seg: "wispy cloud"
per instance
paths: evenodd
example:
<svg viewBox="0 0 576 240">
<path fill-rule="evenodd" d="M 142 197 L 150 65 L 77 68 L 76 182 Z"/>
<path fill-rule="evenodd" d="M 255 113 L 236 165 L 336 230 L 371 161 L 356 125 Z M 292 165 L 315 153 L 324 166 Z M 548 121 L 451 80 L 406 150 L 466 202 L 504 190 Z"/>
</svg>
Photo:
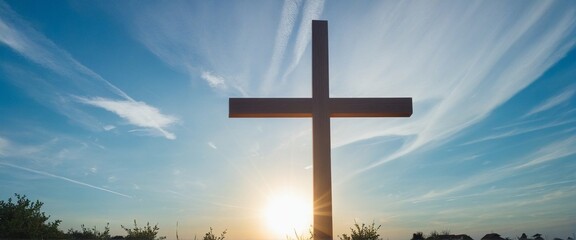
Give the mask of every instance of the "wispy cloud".
<svg viewBox="0 0 576 240">
<path fill-rule="evenodd" d="M 398 121 L 389 119 L 385 125 L 379 120 L 341 130 L 342 140 L 336 140 L 334 145 L 381 135 L 391 135 L 406 136 L 407 142 L 396 152 L 358 171 L 363 172 L 410 153 L 426 145 L 431 147 L 440 146 L 463 130 L 488 117 L 494 110 L 541 76 L 545 71 L 562 58 L 574 46 L 575 40 L 576 19 L 574 6 L 568 6 L 554 2 L 536 2 L 521 6 L 513 17 L 500 6 L 482 3 L 476 5 L 462 4 L 420 4 L 405 2 L 400 4 L 382 3 L 380 7 L 384 12 L 376 11 L 367 18 L 371 21 L 353 27 L 378 25 L 382 32 L 361 28 L 366 34 L 358 38 L 361 43 L 347 45 L 347 51 L 352 55 L 344 60 L 337 60 L 335 74 L 338 78 L 332 81 L 336 95 L 411 96 L 414 100 L 414 115 L 409 119 Z M 360 83 L 352 79 L 367 79 Z M 454 25 L 454 19 L 458 19 L 458 24 Z M 489 12 L 491 17 L 485 17 Z M 548 20 L 552 17 L 557 20 Z"/>
<path fill-rule="evenodd" d="M 291 59 L 290 63 L 286 69 L 282 78 L 282 82 L 285 82 L 286 78 L 296 67 L 299 63 L 302 58 L 305 51 L 311 40 L 311 24 L 312 20 L 318 20 L 323 12 L 324 4 L 324 0 L 319 0 L 317 1 L 305 1 L 305 3 L 302 12 L 302 17 L 296 38 L 292 59 Z"/>
<path fill-rule="evenodd" d="M 216 75 L 208 71 L 203 71 L 201 75 L 201 78 L 205 80 L 206 80 L 210 87 L 220 89 L 226 89 L 227 87 L 224 78 L 218 75 Z"/>
<path fill-rule="evenodd" d="M 486 141 L 501 139 L 515 136 L 528 133 L 546 129 L 565 125 L 575 123 L 576 121 L 576 120 L 568 120 L 566 121 L 546 123 L 542 125 L 540 125 L 529 127 L 516 129 L 505 132 L 492 135 L 473 140 L 462 144 L 460 145 L 468 145 Z"/>
<path fill-rule="evenodd" d="M 164 129 L 177 122 L 177 118 L 167 115 L 162 114 L 158 109 L 150 106 L 143 102 L 130 101 L 126 100 L 114 100 L 102 98 L 94 98 L 90 99 L 86 98 L 78 97 L 78 100 L 83 103 L 102 108 L 116 114 L 127 121 L 131 124 L 148 129 L 151 129 L 156 131 L 168 139 L 174 139 L 177 137 L 172 133 Z"/>
<path fill-rule="evenodd" d="M 9 146 L 9 144 L 8 140 L 4 139 L 5 138 L 0 137 L 0 156 L 6 155 L 6 152 Z"/>
<path fill-rule="evenodd" d="M 76 60 L 67 52 L 56 45 L 56 44 L 32 27 L 16 13 L 4 2 L 0 2 L 0 28 L 3 33 L 0 37 L 0 42 L 6 45 L 22 56 L 33 62 L 53 71 L 58 74 L 73 79 L 78 83 L 82 83 L 78 90 L 94 92 L 98 90 L 103 91 L 110 92 L 126 99 L 131 99 L 127 94 Z"/>
<path fill-rule="evenodd" d="M 561 93 L 551 98 L 550 98 L 541 104 L 535 107 L 523 116 L 525 117 L 531 116 L 533 115 L 550 109 L 555 107 L 569 100 L 574 94 L 576 90 L 573 88 L 569 89 L 568 89 Z"/>
<path fill-rule="evenodd" d="M 453 198 L 457 196 L 467 196 L 458 194 L 479 186 L 484 186 L 509 178 L 513 178 L 528 171 L 530 167 L 536 166 L 551 161 L 576 154 L 576 137 L 570 137 L 553 142 L 529 153 L 512 163 L 507 164 L 503 166 L 478 172 L 464 179 L 459 180 L 452 185 L 444 188 L 434 189 L 422 195 L 406 200 L 410 202 L 417 202 L 435 200 L 446 198 Z M 549 189 L 549 186 L 556 185 L 562 185 L 573 182 L 574 180 L 560 181 L 552 183 L 541 183 L 541 182 L 516 189 L 519 192 L 534 188 L 543 189 Z M 487 194 L 491 192 L 484 192 L 483 194 Z M 475 193 L 474 196 L 479 195 Z"/>
<path fill-rule="evenodd" d="M 136 5 L 125 5 L 112 11 L 117 12 L 137 40 L 141 42 L 148 50 L 168 65 L 177 71 L 186 74 L 192 82 L 202 80 L 216 91 L 223 92 L 246 94 L 242 80 L 246 77 L 238 72 L 247 71 L 243 66 L 249 61 L 249 55 L 241 51 L 250 48 L 247 40 L 238 45 L 234 44 L 240 37 L 231 34 L 247 29 L 231 26 L 227 22 L 220 22 L 223 18 L 206 13 L 212 10 L 217 11 L 220 7 L 217 3 L 209 2 L 172 2 L 168 3 L 155 3 Z M 214 25 L 229 26 L 225 31 L 215 31 Z M 242 18 L 233 24 L 240 24 L 246 19 Z M 250 30 L 257 29 L 256 26 L 250 26 Z M 256 40 L 249 43 L 257 46 Z"/>
<path fill-rule="evenodd" d="M 93 126 L 97 121 L 89 120 L 93 117 L 74 104 L 74 99 L 80 99 L 84 103 L 104 108 L 117 114 L 136 126 L 155 129 L 167 138 L 174 139 L 175 135 L 163 129 L 177 120 L 173 117 L 160 114 L 159 110 L 142 102 L 136 101 L 127 94 L 79 62 L 49 39 L 28 24 L 4 2 L 0 2 L 0 29 L 3 33 L 0 37 L 0 42 L 30 61 L 52 71 L 61 76 L 57 83 L 46 77 L 31 74 L 26 71 L 13 69 L 4 65 L 4 69 L 12 73 L 11 80 L 16 85 L 23 88 L 41 103 L 54 108 L 64 115 L 98 130 L 103 129 L 107 131 L 112 129 L 110 124 Z M 75 96 L 101 96 L 99 97 L 73 97 Z M 120 98 L 121 100 L 113 101 L 112 98 Z"/>
<path fill-rule="evenodd" d="M 269 67 L 264 77 L 264 82 L 261 87 L 266 91 L 278 76 L 280 65 L 283 61 L 285 52 L 290 38 L 292 34 L 298 13 L 299 7 L 301 4 L 301 0 L 285 0 L 284 3 L 281 15 L 280 16 L 280 20 L 276 34 L 272 55 Z"/>
<path fill-rule="evenodd" d="M 75 180 L 65 177 L 53 174 L 46 172 L 23 167 L 8 163 L 4 162 L 0 162 L 0 165 L 2 165 L 33 173 L 58 179 L 66 181 L 72 183 L 80 185 L 94 189 L 110 193 L 128 198 L 132 198 L 131 196 L 114 191 L 100 187 L 95 186 L 90 184 Z"/>
<path fill-rule="evenodd" d="M 554 160 L 576 154 L 576 138 L 575 136 L 563 139 L 551 143 L 541 148 L 530 156 L 528 157 L 529 161 L 514 168 L 517 169 L 524 168 L 545 163 Z"/>
</svg>

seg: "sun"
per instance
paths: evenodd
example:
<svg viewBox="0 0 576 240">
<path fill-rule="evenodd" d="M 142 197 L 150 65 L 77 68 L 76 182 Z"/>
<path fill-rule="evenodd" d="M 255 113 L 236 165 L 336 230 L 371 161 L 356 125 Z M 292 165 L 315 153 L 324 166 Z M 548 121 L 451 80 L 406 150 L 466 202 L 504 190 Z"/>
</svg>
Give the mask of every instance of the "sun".
<svg viewBox="0 0 576 240">
<path fill-rule="evenodd" d="M 263 212 L 264 214 L 264 220 L 269 229 L 276 235 L 283 237 L 288 236 L 294 236 L 295 231 L 299 234 L 307 231 L 311 224 L 312 210 L 310 202 L 306 201 L 302 197 L 291 194 L 280 194 L 282 195 L 277 195 L 270 198 Z"/>
</svg>

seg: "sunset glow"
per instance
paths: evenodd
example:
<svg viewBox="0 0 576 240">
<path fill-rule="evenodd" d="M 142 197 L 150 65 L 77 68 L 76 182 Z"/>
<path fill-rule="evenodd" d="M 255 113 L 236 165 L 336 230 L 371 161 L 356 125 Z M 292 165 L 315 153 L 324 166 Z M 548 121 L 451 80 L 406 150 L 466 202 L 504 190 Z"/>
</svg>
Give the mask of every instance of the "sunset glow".
<svg viewBox="0 0 576 240">
<path fill-rule="evenodd" d="M 312 211 L 311 205 L 309 200 L 292 194 L 280 194 L 270 198 L 268 203 L 263 211 L 264 213 L 264 220 L 268 228 L 272 231 L 274 235 L 281 236 L 286 236 L 288 235 L 293 237 L 295 233 L 299 234 L 307 232 L 311 225 Z"/>
</svg>

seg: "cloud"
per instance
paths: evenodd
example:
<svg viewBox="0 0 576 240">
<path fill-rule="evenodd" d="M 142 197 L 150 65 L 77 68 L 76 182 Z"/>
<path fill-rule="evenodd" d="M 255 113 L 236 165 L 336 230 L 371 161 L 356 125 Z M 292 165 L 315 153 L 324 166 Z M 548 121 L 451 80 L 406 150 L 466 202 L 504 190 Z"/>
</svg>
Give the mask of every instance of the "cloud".
<svg viewBox="0 0 576 240">
<path fill-rule="evenodd" d="M 284 55 L 290 38 L 292 34 L 298 13 L 299 6 L 301 5 L 301 0 L 286 0 L 283 5 L 282 12 L 280 16 L 280 20 L 276 34 L 272 55 L 269 67 L 264 77 L 264 82 L 262 85 L 263 89 L 268 89 L 278 76 L 278 72 L 281 64 L 285 56 Z"/>
<path fill-rule="evenodd" d="M 65 136 L 58 136 L 57 133 L 51 133 L 47 134 L 43 132 L 39 132 L 32 130 L 28 130 L 34 132 L 34 135 L 39 141 L 33 144 L 22 144 L 12 139 L 0 137 L 0 157 L 6 157 L 22 159 L 29 159 L 34 161 L 34 162 L 52 165 L 59 165 L 65 160 L 72 159 L 85 150 L 87 145 L 84 142 L 69 138 Z"/>
<path fill-rule="evenodd" d="M 6 45 L 19 54 L 27 59 L 52 71 L 63 76 L 74 79 L 76 84 L 81 84 L 76 90 L 93 92 L 98 91 L 109 92 L 127 99 L 131 99 L 127 94 L 76 60 L 67 52 L 56 45 L 56 44 L 32 27 L 16 13 L 4 2 L 0 2 L 0 29 L 3 33 L 0 37 L 0 42 Z"/>
<path fill-rule="evenodd" d="M 114 191 L 107 189 L 99 187 L 86 183 L 75 180 L 61 176 L 42 171 L 32 169 L 24 167 L 19 166 L 12 164 L 4 162 L 0 162 L 0 165 L 2 165 L 22 170 L 37 174 L 46 176 L 62 180 L 76 184 L 88 187 L 94 189 L 110 193 L 128 198 L 132 198 L 131 196 Z"/>
<path fill-rule="evenodd" d="M 251 62 L 250 56 L 254 49 L 258 50 L 262 49 L 259 42 L 252 39 L 260 29 L 258 25 L 260 21 L 247 23 L 252 17 L 261 17 L 245 11 L 242 18 L 236 18 L 232 24 L 217 14 L 207 14 L 211 12 L 217 12 L 222 11 L 221 5 L 213 2 L 174 2 L 167 3 L 154 3 L 133 5 L 120 3 L 121 7 L 111 6 L 113 12 L 118 13 L 119 18 L 125 19 L 120 23 L 125 24 L 136 40 L 140 42 L 153 54 L 172 68 L 186 75 L 193 81 L 197 81 L 199 76 L 216 91 L 222 91 L 238 93 L 246 96 L 244 79 L 249 79 L 244 72 L 249 72 L 246 65 Z M 244 4 L 236 8 L 231 3 L 227 8 L 244 10 L 248 11 L 252 9 Z M 270 2 L 257 5 L 265 10 L 267 5 L 274 5 Z M 214 26 L 226 26 L 226 30 L 223 31 Z M 270 11 L 262 11 L 266 13 Z"/>
<path fill-rule="evenodd" d="M 9 147 L 9 141 L 1 137 L 0 138 L 0 156 L 3 156 L 7 154 L 7 151 Z"/>
<path fill-rule="evenodd" d="M 576 154 L 576 137 L 571 137 L 553 142 L 541 148 L 530 156 L 527 158 L 532 159 L 529 161 L 514 168 L 519 169 L 541 164 L 554 160 Z"/>
<path fill-rule="evenodd" d="M 528 5 L 509 6 L 517 9 L 514 17 L 505 11 L 509 3 L 468 5 L 464 4 L 440 4 L 403 2 L 405 3 L 384 3 L 373 9 L 379 9 L 353 24 L 359 37 L 344 41 L 331 41 L 331 49 L 346 47 L 347 58 L 331 61 L 331 76 L 338 76 L 331 79 L 332 94 L 343 96 L 411 96 L 414 100 L 414 114 L 410 119 L 366 120 L 361 124 L 338 129 L 341 139 L 332 140 L 335 146 L 377 136 L 390 135 L 405 136 L 405 144 L 394 153 L 385 155 L 379 160 L 361 169 L 357 173 L 371 169 L 411 153 L 425 146 L 432 148 L 441 146 L 462 131 L 488 117 L 493 111 L 540 77 L 547 70 L 566 55 L 575 43 L 576 16 L 574 7 L 554 2 L 533 2 Z M 379 31 L 374 31 L 373 26 L 378 26 Z M 342 32 L 353 31 L 345 28 Z"/>
<path fill-rule="evenodd" d="M 516 129 L 501 133 L 492 135 L 485 137 L 466 142 L 460 145 L 468 145 L 486 141 L 501 139 L 515 136 L 536 131 L 542 130 L 555 127 L 562 126 L 568 124 L 570 124 L 576 122 L 576 120 L 568 120 L 566 121 L 546 123 L 541 125 L 539 125 L 525 128 L 521 129 Z"/>
<path fill-rule="evenodd" d="M 322 17 L 330 21 L 332 34 L 337 31 L 341 36 L 330 36 L 331 61 L 330 95 L 335 96 L 409 96 L 414 98 L 414 115 L 409 119 L 386 119 L 362 120 L 362 124 L 348 125 L 333 124 L 339 137 L 332 138 L 333 146 L 340 146 L 374 137 L 391 135 L 404 137 L 404 143 L 397 151 L 364 168 L 360 172 L 371 169 L 427 146 L 434 147 L 442 145 L 462 131 L 488 117 L 494 110 L 537 79 L 568 52 L 574 45 L 575 18 L 573 5 L 552 1 L 522 3 L 509 2 L 468 4 L 462 3 L 381 2 L 368 6 L 357 6 L 345 14 L 324 6 L 324 1 L 286 1 L 280 9 L 278 4 L 262 6 L 268 13 L 251 17 L 240 8 L 232 10 L 235 15 L 247 16 L 230 23 L 196 11 L 218 6 L 207 3 L 198 5 L 178 3 L 151 5 L 136 8 L 125 22 L 132 23 L 137 38 L 152 52 L 165 62 L 197 78 L 202 72 L 198 64 L 210 65 L 203 67 L 223 76 L 236 76 L 232 79 L 225 78 L 230 89 L 241 78 L 248 93 L 278 92 L 286 96 L 300 94 L 302 88 L 267 82 L 278 79 L 274 75 L 302 74 L 297 67 L 302 61 L 310 40 L 310 19 Z M 213 31 L 208 25 L 229 26 L 228 31 Z M 261 21 L 269 17 L 279 16 L 279 22 Z M 266 59 L 265 64 L 260 64 L 259 59 Z M 509 9 L 514 9 L 514 14 L 510 14 Z"/>
<path fill-rule="evenodd" d="M 323 11 L 324 5 L 324 0 L 319 0 L 317 1 L 306 1 L 303 8 L 302 17 L 297 35 L 293 53 L 292 60 L 286 69 L 282 78 L 282 82 L 285 82 L 287 76 L 292 73 L 302 58 L 305 51 L 311 40 L 311 21 L 319 19 Z"/>
<path fill-rule="evenodd" d="M 453 186 L 440 189 L 441 190 L 431 190 L 424 195 L 408 199 L 409 202 L 417 202 L 435 200 L 447 197 L 454 198 L 456 193 L 463 192 L 472 188 L 497 182 L 507 178 L 513 178 L 526 171 L 530 167 L 538 165 L 572 155 L 576 154 L 576 137 L 569 137 L 551 143 L 526 155 L 523 159 L 528 161 L 521 164 L 513 163 L 500 167 L 483 171 L 456 182 Z M 522 187 L 522 189 L 513 189 L 522 192 L 528 188 L 532 188 L 551 189 L 550 186 L 563 184 L 573 182 L 572 179 L 567 181 L 561 181 L 553 183 L 545 183 L 539 182 L 533 185 Z"/>
<path fill-rule="evenodd" d="M 107 179 L 108 183 L 112 183 L 117 181 L 117 178 L 114 176 L 109 176 Z"/>
<path fill-rule="evenodd" d="M 208 71 L 203 71 L 201 75 L 201 78 L 207 81 L 210 87 L 220 89 L 226 89 L 227 87 L 225 83 L 225 81 L 223 77 L 216 75 Z"/>
<path fill-rule="evenodd" d="M 177 122 L 177 118 L 167 115 L 162 114 L 158 109 L 148 105 L 146 103 L 142 102 L 123 100 L 114 100 L 102 98 L 99 97 L 90 99 L 86 98 L 78 97 L 78 100 L 83 103 L 102 108 L 116 114 L 130 123 L 130 124 L 147 129 L 153 129 L 168 139 L 172 140 L 176 138 L 176 135 L 164 129 Z"/>
<path fill-rule="evenodd" d="M 91 116 L 74 105 L 70 99 L 79 100 L 83 103 L 103 108 L 114 113 L 127 120 L 131 124 L 144 128 L 148 130 L 152 129 L 168 139 L 175 139 L 175 135 L 164 129 L 176 121 L 175 117 L 161 114 L 159 110 L 142 102 L 136 101 L 127 94 L 76 60 L 67 52 L 59 47 L 49 39 L 33 28 L 16 14 L 7 4 L 0 2 L 0 29 L 3 33 L 0 37 L 0 42 L 4 44 L 25 58 L 64 77 L 57 82 L 42 76 L 35 76 L 27 71 L 10 69 L 3 66 L 13 74 L 10 79 L 18 86 L 28 91 L 40 103 L 49 105 L 75 121 L 79 121 L 93 129 L 110 131 L 116 127 L 111 125 L 99 126 L 92 126 L 98 123 Z M 210 77 L 211 83 L 220 88 L 223 82 L 217 82 L 218 78 Z M 71 96 L 101 96 L 99 97 L 69 97 Z M 109 100 L 119 97 L 123 100 Z"/>
<path fill-rule="evenodd" d="M 530 116 L 550 109 L 559 105 L 567 101 L 573 96 L 575 92 L 575 88 L 570 88 L 572 89 L 568 89 L 561 93 L 549 99 L 543 103 L 535 107 L 528 112 L 524 117 Z"/>
</svg>

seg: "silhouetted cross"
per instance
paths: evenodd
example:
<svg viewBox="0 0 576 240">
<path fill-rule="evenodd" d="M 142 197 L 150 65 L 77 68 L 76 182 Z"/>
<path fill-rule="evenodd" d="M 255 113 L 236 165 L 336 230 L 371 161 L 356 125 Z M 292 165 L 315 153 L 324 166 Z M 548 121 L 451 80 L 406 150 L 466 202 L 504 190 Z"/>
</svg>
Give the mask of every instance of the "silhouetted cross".
<svg viewBox="0 0 576 240">
<path fill-rule="evenodd" d="M 314 216 L 313 229 L 314 239 L 332 239 L 332 199 L 331 174 L 330 117 L 408 117 L 412 115 L 412 98 L 329 98 L 328 33 L 327 21 L 313 20 L 312 25 L 312 98 L 229 98 L 229 117 L 236 118 L 261 118 L 312 117 L 313 145 L 313 192 Z"/>
</svg>

